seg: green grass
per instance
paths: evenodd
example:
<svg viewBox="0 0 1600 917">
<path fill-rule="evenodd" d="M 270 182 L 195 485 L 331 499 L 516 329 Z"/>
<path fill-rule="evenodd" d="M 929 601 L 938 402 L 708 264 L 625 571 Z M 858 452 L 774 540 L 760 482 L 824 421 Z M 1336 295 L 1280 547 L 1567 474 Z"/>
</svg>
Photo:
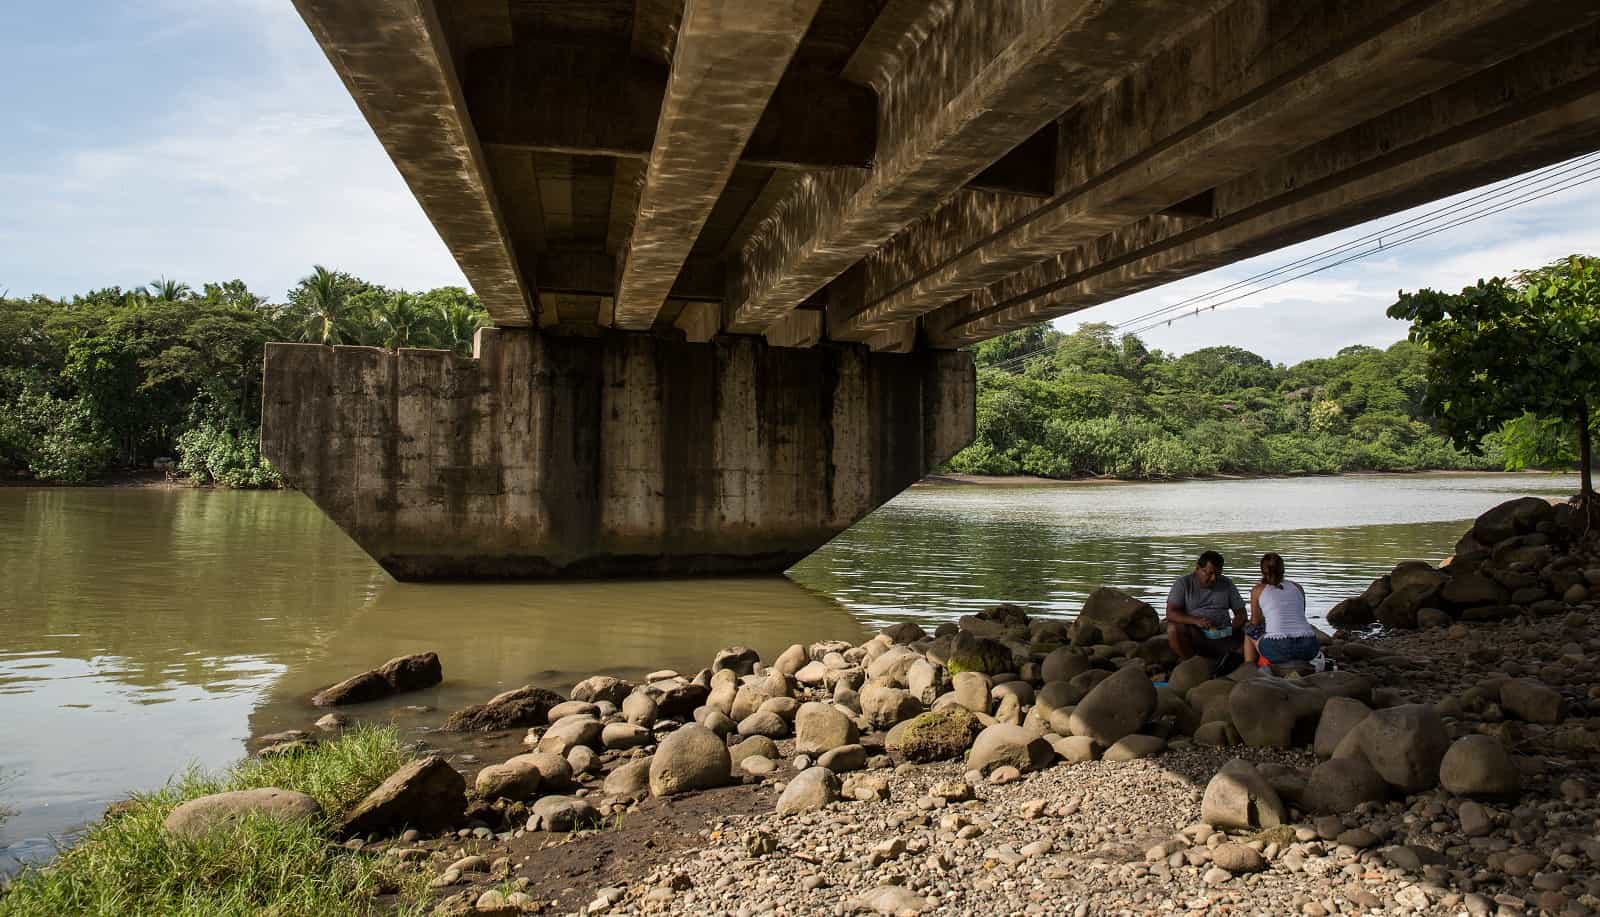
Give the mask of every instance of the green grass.
<svg viewBox="0 0 1600 917">
<path fill-rule="evenodd" d="M 327 828 L 408 757 L 394 729 L 359 729 L 298 756 L 245 763 L 218 778 L 194 770 L 159 792 L 136 796 L 125 811 L 88 829 L 76 845 L 63 851 L 51 865 L 22 873 L 0 897 L 0 916 L 15 917 L 71 915 L 338 915 L 373 912 L 373 896 L 383 891 L 399 891 L 403 900 L 422 901 L 427 874 L 388 859 L 349 851 L 333 842 Z M 166 833 L 162 821 L 180 802 L 214 792 L 270 786 L 308 793 L 324 807 L 327 819 L 317 824 L 285 822 L 263 817 L 244 820 L 236 829 L 216 831 L 195 840 Z"/>
</svg>

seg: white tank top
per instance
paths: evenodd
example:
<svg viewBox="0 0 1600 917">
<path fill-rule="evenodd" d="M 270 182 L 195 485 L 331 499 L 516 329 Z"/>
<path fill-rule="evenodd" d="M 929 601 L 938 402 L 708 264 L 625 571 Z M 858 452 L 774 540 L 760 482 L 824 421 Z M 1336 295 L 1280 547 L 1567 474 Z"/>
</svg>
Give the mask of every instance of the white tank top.
<svg viewBox="0 0 1600 917">
<path fill-rule="evenodd" d="M 1313 636 L 1315 631 L 1306 618 L 1304 594 L 1299 585 L 1285 578 L 1280 588 L 1269 585 L 1263 586 L 1258 597 L 1258 603 L 1263 614 L 1266 637 L 1294 637 Z"/>
</svg>

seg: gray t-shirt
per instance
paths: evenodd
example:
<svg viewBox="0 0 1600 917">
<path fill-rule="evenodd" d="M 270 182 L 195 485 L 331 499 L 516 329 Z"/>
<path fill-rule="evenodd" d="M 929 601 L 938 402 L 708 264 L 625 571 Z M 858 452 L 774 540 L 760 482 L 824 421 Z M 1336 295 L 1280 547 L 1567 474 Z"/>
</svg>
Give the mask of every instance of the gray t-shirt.
<svg viewBox="0 0 1600 917">
<path fill-rule="evenodd" d="M 1225 627 L 1230 625 L 1233 619 L 1232 610 L 1243 611 L 1246 607 L 1241 595 L 1231 579 L 1219 574 L 1211 587 L 1202 587 L 1196 574 L 1191 573 L 1177 579 L 1169 592 L 1168 604 L 1177 606 L 1185 613 L 1211 622 L 1211 627 Z"/>
</svg>

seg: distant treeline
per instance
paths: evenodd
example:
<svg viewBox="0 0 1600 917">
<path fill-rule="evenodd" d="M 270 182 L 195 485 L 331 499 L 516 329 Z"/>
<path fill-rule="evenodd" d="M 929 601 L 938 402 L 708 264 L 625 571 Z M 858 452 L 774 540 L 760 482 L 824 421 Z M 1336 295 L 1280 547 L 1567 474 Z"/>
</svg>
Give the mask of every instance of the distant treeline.
<svg viewBox="0 0 1600 917">
<path fill-rule="evenodd" d="M 1464 453 L 1438 432 L 1423 408 L 1427 359 L 1420 346 L 1402 341 L 1382 350 L 1359 345 L 1287 367 L 1235 346 L 1209 347 L 1176 357 L 1149 348 L 1135 335 L 1114 336 L 1112 326 L 1089 323 L 1070 335 L 1041 325 L 989 340 L 976 348 L 978 371 L 977 440 L 948 464 L 949 472 L 993 475 L 1025 474 L 1056 478 L 1103 476 L 1150 479 L 1221 474 L 1292 474 L 1449 469 L 1501 469 L 1505 465 L 1498 433 L 1484 441 L 1482 457 Z"/>
<path fill-rule="evenodd" d="M 179 470 L 197 481 L 239 487 L 276 486 L 277 475 L 259 454 L 260 385 L 263 347 L 268 340 L 450 348 L 466 352 L 476 329 L 488 321 L 476 297 L 460 287 L 443 287 L 420 293 L 392 290 L 319 266 L 288 293 L 287 303 L 270 303 L 238 281 L 204 284 L 200 290 L 164 278 L 138 289 L 107 288 L 59 300 L 38 296 L 27 299 L 0 298 L 0 477 L 72 484 L 130 468 L 149 468 L 158 457 L 176 457 Z"/>
</svg>

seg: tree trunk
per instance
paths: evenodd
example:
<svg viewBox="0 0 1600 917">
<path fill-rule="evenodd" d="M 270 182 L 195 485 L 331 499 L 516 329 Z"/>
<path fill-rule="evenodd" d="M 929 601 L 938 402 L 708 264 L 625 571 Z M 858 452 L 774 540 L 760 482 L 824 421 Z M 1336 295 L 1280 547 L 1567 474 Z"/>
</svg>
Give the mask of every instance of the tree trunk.
<svg viewBox="0 0 1600 917">
<path fill-rule="evenodd" d="M 1578 436 L 1580 456 L 1581 489 L 1580 494 L 1582 503 L 1593 512 L 1594 493 L 1592 482 L 1592 455 L 1589 411 L 1586 400 L 1580 399 L 1578 403 Z"/>
</svg>

